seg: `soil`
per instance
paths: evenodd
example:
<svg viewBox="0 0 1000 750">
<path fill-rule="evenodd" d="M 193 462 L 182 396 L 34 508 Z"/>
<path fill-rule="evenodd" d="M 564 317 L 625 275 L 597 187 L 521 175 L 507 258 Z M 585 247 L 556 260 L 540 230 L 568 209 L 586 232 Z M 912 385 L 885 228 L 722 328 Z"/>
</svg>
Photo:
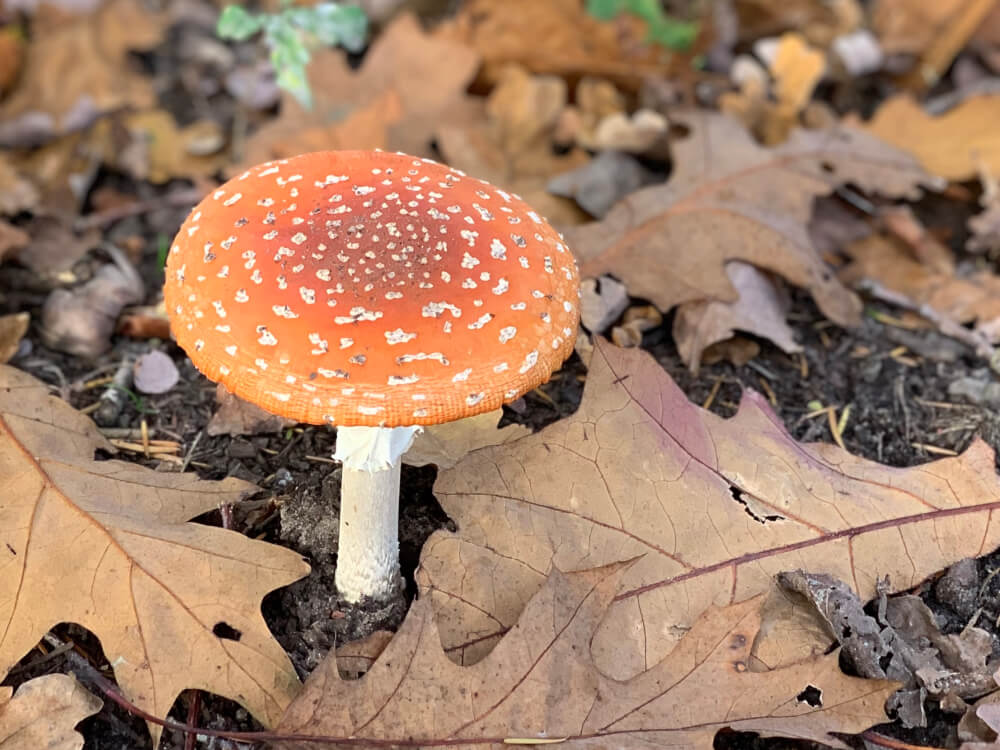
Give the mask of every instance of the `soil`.
<svg viewBox="0 0 1000 750">
<path fill-rule="evenodd" d="M 435 468 L 403 468 L 400 527 L 402 574 L 401 595 L 390 608 L 350 607 L 339 601 L 333 588 L 340 470 L 331 459 L 335 433 L 326 427 L 298 426 L 276 434 L 245 437 L 208 436 L 204 431 L 215 406 L 215 385 L 199 374 L 177 347 L 166 341 L 137 342 L 116 336 L 110 351 L 91 362 L 46 349 L 33 327 L 13 364 L 48 383 L 75 408 L 86 409 L 97 402 L 103 390 L 86 386 L 91 379 L 114 372 L 125 357 L 156 347 L 173 357 L 182 379 L 168 394 L 124 401 L 121 412 L 101 426 L 138 431 L 143 421 L 158 435 L 176 440 L 188 468 L 207 480 L 233 476 L 255 482 L 262 491 L 233 508 L 232 529 L 292 548 L 312 561 L 312 575 L 264 599 L 263 611 L 269 626 L 305 678 L 333 645 L 399 624 L 415 591 L 413 576 L 423 543 L 436 529 L 456 530 L 433 496 Z M 963 451 L 978 434 L 995 449 L 1000 448 L 1000 415 L 986 406 L 958 401 L 948 388 L 962 378 L 989 379 L 989 370 L 966 350 L 928 330 L 910 330 L 885 323 L 899 312 L 874 304 L 859 329 L 843 330 L 825 320 L 807 296 L 796 294 L 790 319 L 804 352 L 789 356 L 762 340 L 760 355 L 742 367 L 726 363 L 704 365 L 696 376 L 682 364 L 670 334 L 671 319 L 645 335 L 643 344 L 694 401 L 727 418 L 735 413 L 743 388 L 764 391 L 792 435 L 800 441 L 832 441 L 831 423 L 819 408 L 832 406 L 843 419 L 842 440 L 849 451 L 892 466 L 909 466 Z M 969 612 L 982 608 L 978 623 L 997 638 L 1000 555 L 980 559 L 966 586 L 924 584 L 921 590 L 947 632 L 959 632 L 969 621 Z M 587 370 L 575 354 L 552 381 L 505 410 L 505 421 L 525 424 L 536 430 L 572 413 L 579 403 Z M 107 234 L 114 241 L 138 238 L 136 261 L 148 288 L 148 303 L 155 303 L 163 276 L 156 255 L 162 237 L 173 236 L 187 209 L 166 207 L 116 222 Z M 41 673 L 78 671 L 86 665 L 111 674 L 97 639 L 77 626 L 63 624 L 53 632 L 76 649 L 54 656 L 31 652 L 3 683 L 14 686 Z M 107 700 L 103 711 L 80 725 L 89 749 L 134 750 L 151 746 L 144 723 Z M 29 311 L 35 321 L 49 288 L 16 266 L 0 266 L 0 313 Z M 247 730 L 260 729 L 244 710 L 224 699 L 202 694 L 193 720 L 203 727 Z M 938 712 L 927 729 L 909 732 L 892 725 L 883 730 L 921 745 L 955 746 L 955 716 Z M 104 172 L 96 184 L 145 198 L 168 194 L 175 186 L 152 187 Z M 732 733 L 718 736 L 719 747 L 787 746 L 787 741 L 764 741 Z M 163 470 L 176 470 L 177 466 L 123 451 L 115 457 Z M 917 207 L 929 224 L 940 226 L 941 204 L 930 201 Z M 170 716 L 187 721 L 194 692 L 180 696 Z M 101 260 L 97 250 L 78 264 L 77 277 L 86 278 Z M 161 747 L 176 750 L 185 747 L 182 734 L 166 732 Z M 220 512 L 197 518 L 200 523 L 223 525 Z M 212 740 L 198 747 L 235 748 L 237 743 Z M 220 121 L 230 120 L 232 109 L 220 97 Z M 170 55 L 165 51 L 149 65 L 170 67 Z M 960 228 L 950 238 L 956 249 L 963 239 Z"/>
</svg>

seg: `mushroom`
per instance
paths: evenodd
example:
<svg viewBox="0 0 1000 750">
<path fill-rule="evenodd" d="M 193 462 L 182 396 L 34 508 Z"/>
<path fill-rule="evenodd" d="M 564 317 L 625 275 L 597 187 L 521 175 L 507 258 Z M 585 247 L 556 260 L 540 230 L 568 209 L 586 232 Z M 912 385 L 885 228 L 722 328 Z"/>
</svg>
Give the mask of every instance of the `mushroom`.
<svg viewBox="0 0 1000 750">
<path fill-rule="evenodd" d="M 519 197 L 431 160 L 384 152 L 347 151 L 311 153 L 255 166 L 221 186 L 196 206 L 181 228 L 168 254 L 164 295 L 173 334 L 198 369 L 236 395 L 284 418 L 337 426 L 336 458 L 343 462 L 338 560 L 334 582 L 345 601 L 388 600 L 399 590 L 398 503 L 401 458 L 421 427 L 491 411 L 545 382 L 573 349 L 578 321 L 579 280 L 574 258 L 558 233 Z"/>
</svg>

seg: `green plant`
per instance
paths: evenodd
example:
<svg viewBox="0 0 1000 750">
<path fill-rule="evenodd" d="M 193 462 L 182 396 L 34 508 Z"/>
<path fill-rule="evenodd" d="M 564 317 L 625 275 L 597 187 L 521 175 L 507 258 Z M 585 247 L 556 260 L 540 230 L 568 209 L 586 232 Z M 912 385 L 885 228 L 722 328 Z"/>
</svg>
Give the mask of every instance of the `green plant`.
<svg viewBox="0 0 1000 750">
<path fill-rule="evenodd" d="M 333 46 L 340 45 L 352 52 L 360 51 L 364 45 L 367 28 L 367 18 L 359 7 L 330 2 L 322 2 L 312 7 L 292 7 L 285 1 L 285 7 L 276 13 L 251 13 L 239 5 L 229 5 L 223 11 L 218 21 L 217 32 L 220 37 L 242 41 L 260 32 L 270 52 L 270 58 L 276 72 L 278 85 L 296 97 L 304 107 L 311 108 L 312 96 L 306 73 L 311 48 L 318 44 Z"/>
<path fill-rule="evenodd" d="M 628 13 L 638 17 L 647 23 L 649 40 L 670 49 L 681 50 L 689 48 L 697 36 L 699 26 L 698 22 L 681 21 L 669 15 L 664 11 L 660 0 L 587 0 L 587 11 L 596 18 L 603 20 L 609 20 L 622 13 Z"/>
</svg>

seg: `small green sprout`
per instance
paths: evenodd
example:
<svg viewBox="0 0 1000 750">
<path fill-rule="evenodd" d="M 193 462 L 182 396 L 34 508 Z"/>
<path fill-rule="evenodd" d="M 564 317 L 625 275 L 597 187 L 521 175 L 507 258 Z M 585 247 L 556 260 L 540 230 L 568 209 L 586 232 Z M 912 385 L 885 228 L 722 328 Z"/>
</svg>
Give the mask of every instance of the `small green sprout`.
<svg viewBox="0 0 1000 750">
<path fill-rule="evenodd" d="M 310 49 L 317 44 L 333 46 L 340 45 L 352 52 L 358 52 L 363 48 L 367 31 L 367 19 L 359 7 L 330 2 L 322 2 L 312 7 L 289 7 L 286 1 L 286 7 L 276 13 L 251 13 L 239 5 L 229 5 L 223 11 L 218 21 L 217 32 L 221 38 L 243 41 L 258 33 L 262 33 L 265 43 L 270 51 L 270 58 L 276 72 L 278 86 L 292 94 L 308 110 L 312 105 L 312 96 L 306 73 L 306 66 L 310 59 Z"/>
<path fill-rule="evenodd" d="M 698 33 L 699 26 L 697 22 L 682 21 L 672 17 L 665 12 L 659 0 L 587 0 L 587 12 L 600 20 L 610 20 L 622 13 L 628 13 L 641 19 L 647 23 L 649 40 L 669 49 L 686 50 L 692 45 Z"/>
</svg>

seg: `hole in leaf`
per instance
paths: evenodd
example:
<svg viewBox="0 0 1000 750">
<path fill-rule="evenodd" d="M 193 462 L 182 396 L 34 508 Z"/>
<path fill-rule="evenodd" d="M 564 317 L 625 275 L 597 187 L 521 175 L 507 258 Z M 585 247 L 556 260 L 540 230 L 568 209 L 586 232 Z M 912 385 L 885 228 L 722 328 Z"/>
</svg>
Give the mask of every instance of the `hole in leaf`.
<svg viewBox="0 0 1000 750">
<path fill-rule="evenodd" d="M 94 452 L 93 461 L 105 461 L 110 460 L 115 457 L 108 451 L 102 448 L 97 448 Z"/>
<path fill-rule="evenodd" d="M 755 509 L 748 500 L 743 491 L 734 485 L 729 486 L 730 493 L 734 500 L 743 506 L 745 512 L 753 519 L 762 525 L 768 522 L 775 522 L 785 520 L 783 516 L 779 514 L 767 514 L 756 512 L 760 508 Z"/>
<path fill-rule="evenodd" d="M 826 161 L 821 161 L 820 166 L 824 173 L 831 174 L 835 172 L 835 166 L 830 162 Z"/>
<path fill-rule="evenodd" d="M 212 630 L 213 634 L 222 639 L 236 641 L 240 641 L 243 633 L 222 620 L 214 625 Z"/>
<path fill-rule="evenodd" d="M 819 689 L 812 685 L 809 685 L 797 695 L 797 700 L 800 702 L 804 702 L 813 707 L 822 707 L 822 694 Z"/>
</svg>

